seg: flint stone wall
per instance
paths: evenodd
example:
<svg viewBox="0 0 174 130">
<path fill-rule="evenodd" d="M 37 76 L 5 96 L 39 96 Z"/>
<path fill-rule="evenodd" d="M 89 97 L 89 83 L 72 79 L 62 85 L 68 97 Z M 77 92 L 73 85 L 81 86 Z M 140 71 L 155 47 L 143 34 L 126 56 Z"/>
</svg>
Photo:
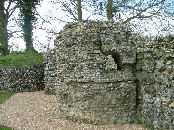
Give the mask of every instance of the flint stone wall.
<svg viewBox="0 0 174 130">
<path fill-rule="evenodd" d="M 57 111 L 58 116 L 74 120 L 75 121 L 100 124 L 101 123 L 130 123 L 135 121 L 136 111 L 136 90 L 137 84 L 135 79 L 133 67 L 136 61 L 136 53 L 134 44 L 130 39 L 128 39 L 126 34 L 129 30 L 125 30 L 125 27 L 120 27 L 117 23 L 113 24 L 106 22 L 95 22 L 92 21 L 81 24 L 79 23 L 71 23 L 64 27 L 64 31 L 61 31 L 59 35 L 55 41 L 57 60 L 57 77 L 56 81 Z M 116 52 L 118 52 L 121 56 L 120 62 L 123 67 L 122 69 L 118 70 L 118 66 L 115 62 L 116 59 L 112 57 Z M 107 51 L 112 53 L 107 55 Z"/>
<path fill-rule="evenodd" d="M 0 90 L 2 93 L 2 91 L 19 92 L 30 92 L 34 91 L 43 90 L 44 88 L 44 68 L 42 64 L 41 66 L 25 67 L 18 67 L 8 68 L 6 67 L 0 68 Z"/>
<path fill-rule="evenodd" d="M 91 123 L 123 123 L 138 122 L 154 130 L 174 130 L 174 51 L 173 53 L 174 45 L 174 40 L 163 40 L 163 42 L 155 41 L 149 41 L 135 35 L 128 35 L 129 30 L 125 30 L 125 28 L 115 23 L 103 22 L 94 22 L 90 21 L 82 24 L 78 23 L 70 23 L 65 26 L 55 41 L 57 58 L 56 59 L 59 64 L 57 64 L 56 94 L 57 96 L 57 112 L 58 116 L 71 119 L 77 121 L 81 121 Z M 122 68 L 118 70 L 118 66 L 115 61 L 113 55 L 107 55 L 102 52 L 104 51 L 118 52 L 121 56 Z"/>
<path fill-rule="evenodd" d="M 44 73 L 45 89 L 45 93 L 48 94 L 54 94 L 55 96 L 55 81 L 57 80 L 55 80 L 57 76 L 57 70 L 56 72 L 57 68 L 56 70 L 57 66 L 56 57 L 55 53 L 55 49 L 49 51 L 47 52 L 49 53 L 45 54 L 44 61 Z"/>
<path fill-rule="evenodd" d="M 151 43 L 137 48 L 137 67 L 136 65 L 138 84 L 138 94 L 139 98 L 138 113 L 139 117 L 138 120 L 142 123 L 154 130 L 173 130 L 174 128 L 174 51 L 173 53 L 174 45 L 174 41 L 165 41 L 167 42 L 155 43 L 151 42 Z"/>
</svg>

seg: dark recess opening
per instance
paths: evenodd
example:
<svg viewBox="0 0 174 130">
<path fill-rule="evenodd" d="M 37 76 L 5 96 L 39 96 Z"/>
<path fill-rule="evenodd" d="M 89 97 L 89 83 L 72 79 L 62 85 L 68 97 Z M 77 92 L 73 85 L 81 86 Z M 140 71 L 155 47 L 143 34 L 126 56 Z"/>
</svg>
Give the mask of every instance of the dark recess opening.
<svg viewBox="0 0 174 130">
<path fill-rule="evenodd" d="M 117 64 L 117 70 L 121 70 L 122 68 L 122 63 L 120 54 L 118 52 L 114 52 L 113 51 L 112 56 L 114 59 L 115 64 Z"/>
</svg>

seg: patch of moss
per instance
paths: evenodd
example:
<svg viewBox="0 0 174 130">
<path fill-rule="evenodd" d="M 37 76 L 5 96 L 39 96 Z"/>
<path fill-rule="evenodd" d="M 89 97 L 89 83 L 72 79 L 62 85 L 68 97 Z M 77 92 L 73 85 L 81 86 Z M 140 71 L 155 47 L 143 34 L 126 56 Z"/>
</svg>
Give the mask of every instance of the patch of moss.
<svg viewBox="0 0 174 130">
<path fill-rule="evenodd" d="M 42 65 L 44 60 L 44 58 L 43 54 L 38 53 L 29 51 L 25 51 L 27 52 L 18 52 L 12 53 L 8 55 L 4 56 L 0 56 L 0 67 L 17 67 L 24 66 L 22 67 L 27 66 L 33 66 Z"/>
</svg>

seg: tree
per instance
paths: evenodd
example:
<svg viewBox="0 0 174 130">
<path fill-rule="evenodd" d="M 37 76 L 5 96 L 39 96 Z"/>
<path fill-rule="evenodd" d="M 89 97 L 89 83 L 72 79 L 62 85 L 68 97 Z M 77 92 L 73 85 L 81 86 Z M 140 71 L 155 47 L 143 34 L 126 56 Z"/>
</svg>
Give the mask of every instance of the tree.
<svg viewBox="0 0 174 130">
<path fill-rule="evenodd" d="M 159 16 L 161 11 L 162 11 L 163 5 L 166 0 L 158 0 L 154 1 L 152 0 L 144 1 L 145 0 L 137 2 L 135 1 L 130 4 L 131 5 L 126 5 L 122 4 L 116 8 L 122 8 L 124 7 L 128 12 L 129 10 L 131 15 L 132 14 L 131 16 L 127 16 L 126 20 L 124 20 L 124 23 L 128 23 L 130 21 L 134 19 L 142 19 L 140 20 L 150 18 L 155 16 Z"/>
<path fill-rule="evenodd" d="M 113 20 L 113 11 L 112 4 L 113 6 L 112 0 L 107 0 L 107 19 L 109 20 Z"/>
<path fill-rule="evenodd" d="M 91 0 L 86 0 L 92 5 L 89 7 L 93 7 L 93 14 L 98 16 L 102 16 L 102 18 L 107 18 L 108 20 L 112 20 L 123 23 L 123 24 L 128 23 L 134 26 L 132 26 L 133 29 L 137 31 L 144 32 L 150 29 L 146 26 L 143 25 L 152 25 L 155 30 L 155 32 L 158 32 L 158 35 L 171 32 L 172 28 L 174 28 L 172 25 L 171 20 L 173 21 L 174 19 L 174 1 L 168 0 L 106 0 L 100 1 L 94 0 L 92 3 Z"/>
<path fill-rule="evenodd" d="M 82 22 L 82 11 L 81 0 L 77 0 L 77 7 L 78 17 L 78 21 L 81 22 Z"/>
<path fill-rule="evenodd" d="M 9 54 L 8 41 L 10 37 L 10 35 L 8 31 L 7 26 L 8 25 L 9 19 L 12 15 L 17 7 L 18 6 L 14 6 L 12 9 L 11 6 L 12 2 L 14 2 L 14 0 L 0 0 L 0 51 L 1 55 L 5 55 Z M 6 9 L 5 7 L 5 1 L 7 5 Z"/>
<path fill-rule="evenodd" d="M 65 0 L 67 1 L 61 0 L 56 0 L 52 2 L 56 3 L 60 3 L 63 7 L 63 11 L 67 12 L 71 15 L 73 20 L 77 21 L 82 22 L 82 0 Z"/>
<path fill-rule="evenodd" d="M 106 0 L 108 1 L 104 0 L 106 1 L 97 1 L 93 2 L 94 6 L 99 10 L 94 10 L 99 12 L 103 11 L 102 12 L 103 17 L 106 11 L 107 17 L 108 21 L 109 20 L 113 18 L 117 20 L 117 19 L 122 20 L 126 23 L 132 20 L 137 18 L 138 19 L 143 19 L 150 18 L 154 16 L 159 16 L 162 11 L 165 12 L 166 12 L 166 9 L 170 7 L 166 5 L 168 4 L 169 5 L 169 0 Z M 106 10 L 103 10 L 103 8 L 106 8 Z M 172 6 L 171 2 L 170 5 L 171 6 Z"/>
<path fill-rule="evenodd" d="M 0 20 L 0 33 L 1 31 L 0 36 L 0 48 L 2 55 L 7 55 L 9 53 L 8 46 L 8 41 L 7 26 L 8 21 L 7 14 L 5 12 L 4 2 L 6 2 L 1 0 L 0 3 L 0 17 L 1 15 Z"/>
<path fill-rule="evenodd" d="M 20 7 L 20 13 L 22 20 L 22 24 L 21 22 L 23 31 L 23 37 L 26 44 L 26 51 L 36 51 L 33 46 L 33 38 L 32 40 L 33 33 L 33 29 L 35 21 L 36 21 L 35 16 L 35 11 L 36 5 L 41 1 L 35 0 L 18 0 L 18 4 Z"/>
</svg>

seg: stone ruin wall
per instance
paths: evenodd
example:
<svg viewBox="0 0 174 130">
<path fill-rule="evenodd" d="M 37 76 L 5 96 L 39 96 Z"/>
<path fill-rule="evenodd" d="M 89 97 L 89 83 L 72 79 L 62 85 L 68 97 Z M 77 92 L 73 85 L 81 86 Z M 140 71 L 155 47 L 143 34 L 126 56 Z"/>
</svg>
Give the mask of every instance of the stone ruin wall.
<svg viewBox="0 0 174 130">
<path fill-rule="evenodd" d="M 173 130 L 174 128 L 174 51 L 173 53 L 174 45 L 174 41 L 165 41 L 167 42 L 157 43 L 151 43 L 148 45 L 137 48 L 137 63 L 136 70 L 137 70 L 136 74 L 138 81 L 138 92 L 137 94 L 139 99 L 138 108 L 137 115 L 138 113 L 138 121 L 144 124 L 152 129 L 159 130 Z"/>
<path fill-rule="evenodd" d="M 44 77 L 45 89 L 45 93 L 48 94 L 54 94 L 55 96 L 55 80 L 56 82 L 55 78 L 57 77 L 56 67 L 57 69 L 57 64 L 56 60 L 55 49 L 53 49 L 49 51 L 44 55 Z"/>
<path fill-rule="evenodd" d="M 136 85 L 133 67 L 136 61 L 136 52 L 132 42 L 127 41 L 123 34 L 122 35 L 118 29 L 122 29 L 125 27 L 118 28 L 118 26 L 103 22 L 103 23 L 90 22 L 83 24 L 68 24 L 60 34 L 55 42 L 57 59 L 57 80 L 56 84 L 57 104 L 57 110 L 60 117 L 65 117 L 77 121 L 81 121 L 89 123 L 128 123 L 135 121 L 136 111 Z M 111 49 L 113 56 L 115 52 L 119 52 L 121 56 L 121 64 L 124 64 L 124 68 L 121 70 L 117 70 L 118 68 L 117 64 L 114 62 L 114 58 L 110 55 L 105 54 L 107 51 L 107 49 Z M 101 53 L 101 48 L 103 49 Z"/>
<path fill-rule="evenodd" d="M 120 27 L 117 23 L 113 24 L 106 22 L 93 22 L 79 23 L 70 23 L 65 26 L 55 41 L 57 66 L 57 77 L 55 87 L 56 87 L 57 105 L 57 112 L 58 116 L 74 120 L 75 121 L 100 124 L 101 123 L 127 123 L 136 122 L 141 123 L 152 129 L 162 130 L 167 129 L 171 130 L 174 129 L 174 87 L 173 82 L 174 78 L 174 57 L 173 48 L 174 46 L 173 41 L 167 41 L 160 43 L 147 42 L 140 40 L 134 35 L 126 35 L 129 30 L 125 30 L 125 27 Z M 115 63 L 113 55 L 107 55 L 103 53 L 103 51 L 107 52 L 109 47 L 110 52 L 117 52 L 121 55 L 122 69 L 118 69 L 118 65 Z"/>
<path fill-rule="evenodd" d="M 1 67 L 0 70 L 0 92 L 8 91 L 13 92 L 30 92 L 42 90 L 44 89 L 44 69 L 43 65 L 39 65 L 41 66 L 22 67 L 9 67 L 11 68 L 5 67 Z"/>
</svg>

